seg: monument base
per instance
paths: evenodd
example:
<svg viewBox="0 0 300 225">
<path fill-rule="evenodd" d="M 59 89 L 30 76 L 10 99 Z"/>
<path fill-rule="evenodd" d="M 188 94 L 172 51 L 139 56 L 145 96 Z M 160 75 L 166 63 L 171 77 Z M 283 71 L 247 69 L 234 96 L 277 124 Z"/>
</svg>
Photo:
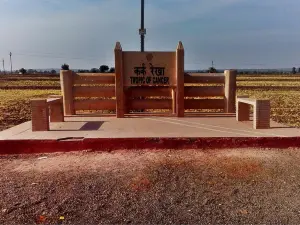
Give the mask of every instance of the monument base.
<svg viewBox="0 0 300 225">
<path fill-rule="evenodd" d="M 94 117 L 76 116 L 66 117 L 64 123 L 50 123 L 50 131 L 42 132 L 32 132 L 30 121 L 4 131 L 0 132 L 0 154 L 42 153 L 47 152 L 60 152 L 85 150 L 102 151 L 109 151 L 121 149 L 197 149 L 253 147 L 300 147 L 300 130 L 276 123 L 271 121 L 271 129 L 253 130 L 252 125 L 252 121 L 241 122 L 237 122 L 233 114 L 210 114 L 196 115 L 190 114 L 189 117 L 180 118 L 174 117 L 158 117 L 160 116 L 148 117 L 134 116 L 121 119 L 117 119 L 113 117 Z"/>
</svg>

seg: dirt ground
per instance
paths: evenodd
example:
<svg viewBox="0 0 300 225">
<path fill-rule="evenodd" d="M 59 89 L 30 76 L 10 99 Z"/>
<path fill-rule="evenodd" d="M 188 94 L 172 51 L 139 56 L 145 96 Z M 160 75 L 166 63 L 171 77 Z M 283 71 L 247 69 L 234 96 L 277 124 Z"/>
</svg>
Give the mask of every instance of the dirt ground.
<svg viewBox="0 0 300 225">
<path fill-rule="evenodd" d="M 109 153 L 99 152 L 62 153 L 42 155 L 0 156 L 0 224 L 156 224 L 282 224 L 300 224 L 300 149 L 275 150 L 271 149 L 236 149 L 227 150 L 203 151 L 199 150 L 165 151 L 117 151 Z"/>
</svg>

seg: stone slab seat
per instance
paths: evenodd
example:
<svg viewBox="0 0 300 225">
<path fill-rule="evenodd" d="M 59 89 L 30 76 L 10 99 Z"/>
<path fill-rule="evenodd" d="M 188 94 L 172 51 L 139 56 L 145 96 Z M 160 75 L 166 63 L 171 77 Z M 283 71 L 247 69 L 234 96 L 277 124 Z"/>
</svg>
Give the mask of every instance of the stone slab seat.
<svg viewBox="0 0 300 225">
<path fill-rule="evenodd" d="M 250 107 L 252 104 L 253 108 L 253 128 L 256 129 L 266 129 L 270 128 L 270 100 L 264 100 L 252 99 L 247 96 L 238 96 L 236 102 L 236 117 L 237 121 L 249 121 L 250 119 Z"/>
<path fill-rule="evenodd" d="M 63 107 L 62 96 L 49 96 L 49 98 L 45 99 L 46 98 L 33 99 L 31 100 L 32 122 L 32 131 L 49 131 L 50 127 L 48 122 L 64 122 L 64 116 Z"/>
</svg>

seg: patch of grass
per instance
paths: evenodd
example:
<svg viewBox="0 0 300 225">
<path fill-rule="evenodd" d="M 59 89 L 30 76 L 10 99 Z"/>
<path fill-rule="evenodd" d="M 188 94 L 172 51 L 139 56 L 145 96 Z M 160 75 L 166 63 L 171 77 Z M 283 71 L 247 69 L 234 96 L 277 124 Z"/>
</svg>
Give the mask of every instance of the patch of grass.
<svg viewBox="0 0 300 225">
<path fill-rule="evenodd" d="M 300 82 L 299 80 L 289 81 L 278 81 L 274 80 L 262 81 L 249 80 L 251 81 L 237 81 L 237 86 L 258 86 L 262 87 L 283 86 L 299 86 L 300 88 Z"/>
<path fill-rule="evenodd" d="M 14 81 L 8 80 L 0 80 L 0 87 L 11 86 L 60 86 L 60 81 L 52 80 L 36 80 L 38 81 L 30 80 L 17 80 L 19 81 L 12 80 Z"/>
<path fill-rule="evenodd" d="M 237 77 L 237 81 L 283 81 L 289 81 L 291 80 L 300 81 L 300 76 L 281 76 L 277 75 L 259 76 L 244 76 L 238 75 Z"/>
<path fill-rule="evenodd" d="M 291 126 L 300 127 L 300 91 L 285 91 L 277 90 L 279 91 L 273 90 L 268 91 L 260 90 L 238 90 L 238 95 L 247 95 L 253 98 L 266 99 L 270 99 L 271 105 L 271 118 L 275 121 L 286 124 Z"/>
<path fill-rule="evenodd" d="M 46 97 L 49 95 L 59 95 L 61 91 L 57 90 L 0 90 L 0 130 L 3 130 L 19 124 L 30 120 L 31 116 L 30 99 L 42 97 Z"/>
</svg>

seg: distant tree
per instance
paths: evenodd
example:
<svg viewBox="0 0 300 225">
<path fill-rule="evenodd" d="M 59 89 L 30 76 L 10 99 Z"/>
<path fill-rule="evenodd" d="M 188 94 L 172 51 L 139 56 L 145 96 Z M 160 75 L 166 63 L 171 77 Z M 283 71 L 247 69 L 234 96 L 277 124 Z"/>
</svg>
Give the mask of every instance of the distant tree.
<svg viewBox="0 0 300 225">
<path fill-rule="evenodd" d="M 63 64 L 61 67 L 62 70 L 69 70 L 69 65 L 67 64 Z"/>
<path fill-rule="evenodd" d="M 92 73 L 98 73 L 100 71 L 96 68 L 93 68 L 89 71 Z"/>
<path fill-rule="evenodd" d="M 115 73 L 115 69 L 116 68 L 112 67 L 109 69 L 109 73 Z"/>
<path fill-rule="evenodd" d="M 27 73 L 32 74 L 34 73 L 34 70 L 33 69 L 29 69 L 28 68 Z"/>
<path fill-rule="evenodd" d="M 294 66 L 292 69 L 292 74 L 296 74 L 296 68 Z"/>
<path fill-rule="evenodd" d="M 79 68 L 78 73 L 90 73 L 90 70 L 80 69 Z"/>
<path fill-rule="evenodd" d="M 100 73 L 104 73 L 108 71 L 109 69 L 110 68 L 106 65 L 101 65 L 99 69 L 100 69 Z"/>
<path fill-rule="evenodd" d="M 214 67 L 210 67 L 208 71 L 210 73 L 217 73 L 217 71 Z"/>
<path fill-rule="evenodd" d="M 298 69 L 298 73 L 300 73 L 300 66 Z"/>
<path fill-rule="evenodd" d="M 52 69 L 54 70 L 51 70 L 51 74 L 56 74 L 56 70 Z"/>
<path fill-rule="evenodd" d="M 26 74 L 27 72 L 27 70 L 23 68 L 22 68 L 18 71 L 22 74 Z"/>
</svg>

